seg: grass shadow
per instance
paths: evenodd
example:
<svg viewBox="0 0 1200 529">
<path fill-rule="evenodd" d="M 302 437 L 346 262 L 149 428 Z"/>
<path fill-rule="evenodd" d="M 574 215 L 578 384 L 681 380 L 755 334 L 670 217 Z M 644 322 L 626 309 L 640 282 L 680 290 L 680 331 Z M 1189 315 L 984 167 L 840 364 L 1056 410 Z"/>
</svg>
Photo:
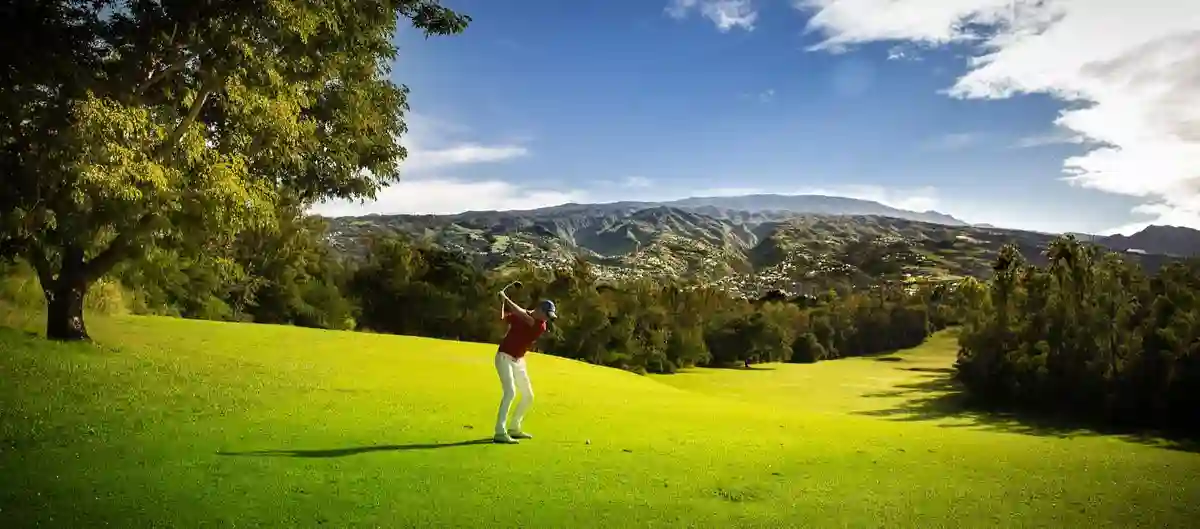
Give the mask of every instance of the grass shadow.
<svg viewBox="0 0 1200 529">
<path fill-rule="evenodd" d="M 721 364 L 706 366 L 709 369 L 725 370 L 744 371 L 772 371 L 777 370 L 777 367 L 767 364 L 752 364 L 749 366 L 739 363 L 730 363 L 728 364 Z"/>
<path fill-rule="evenodd" d="M 947 367 L 942 368 L 920 367 L 909 367 L 907 368 L 901 368 L 907 371 L 929 373 L 938 373 L 951 376 L 957 371 L 953 368 Z"/>
<path fill-rule="evenodd" d="M 1045 415 L 986 407 L 972 401 L 964 391 L 960 383 L 952 378 L 954 372 L 953 368 L 896 368 L 921 373 L 921 379 L 911 383 L 895 385 L 892 389 L 862 394 L 868 398 L 903 399 L 899 403 L 887 408 L 854 412 L 858 415 L 872 416 L 894 421 L 940 421 L 939 428 L 961 428 L 1059 438 L 1110 436 L 1141 444 L 1185 452 L 1200 453 L 1200 440 L 1161 432 L 1133 431 L 1060 416 Z"/>
<path fill-rule="evenodd" d="M 897 356 L 911 349 L 910 348 L 891 348 L 874 352 L 859 354 L 853 354 L 841 357 L 839 358 L 862 358 L 873 359 L 877 361 L 892 362 L 905 361 L 904 356 Z"/>
<path fill-rule="evenodd" d="M 457 442 L 397 445 L 379 445 L 326 449 L 300 450 L 268 450 L 241 452 L 217 452 L 217 455 L 226 456 L 252 456 L 275 457 L 314 458 L 330 458 L 350 456 L 373 452 L 427 450 L 488 444 L 493 444 L 492 438 L 485 438 Z"/>
</svg>

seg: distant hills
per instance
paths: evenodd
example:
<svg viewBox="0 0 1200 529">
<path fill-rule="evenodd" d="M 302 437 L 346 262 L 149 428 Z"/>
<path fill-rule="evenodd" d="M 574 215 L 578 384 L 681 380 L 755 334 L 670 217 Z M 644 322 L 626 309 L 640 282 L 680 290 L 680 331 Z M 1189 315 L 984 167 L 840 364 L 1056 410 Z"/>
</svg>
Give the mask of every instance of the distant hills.
<svg viewBox="0 0 1200 529">
<path fill-rule="evenodd" d="M 842 197 L 817 195 L 782 195 L 760 194 L 729 197 L 706 197 L 688 198 L 663 204 L 667 206 L 697 210 L 730 210 L 757 213 L 780 212 L 820 215 L 841 215 L 880 216 L 954 226 L 963 226 L 967 223 L 951 216 L 934 211 L 916 212 L 894 208 L 872 201 Z"/>
<path fill-rule="evenodd" d="M 742 196 L 696 197 L 660 202 L 632 201 L 592 204 L 580 204 L 572 203 L 532 210 L 497 212 L 470 212 L 446 216 L 453 218 L 475 218 L 497 213 L 531 216 L 540 216 L 582 213 L 601 215 L 608 214 L 626 214 L 634 211 L 659 207 L 665 207 L 700 213 L 717 218 L 738 217 L 748 213 L 774 218 L 782 218 L 798 214 L 883 216 L 917 221 L 956 226 L 968 225 L 965 221 L 935 211 L 917 212 L 895 208 L 873 201 L 834 196 L 812 195 L 755 194 Z"/>
<path fill-rule="evenodd" d="M 1184 227 L 1152 225 L 1130 236 L 1115 235 L 1104 238 L 1103 244 L 1111 248 L 1122 250 L 1138 250 L 1153 254 L 1189 257 L 1200 257 L 1200 231 Z"/>
<path fill-rule="evenodd" d="M 665 202 L 619 202 L 603 204 L 570 204 L 524 211 L 488 211 L 443 215 L 406 215 L 330 218 L 330 241 L 337 248 L 350 255 L 362 255 L 366 236 L 398 232 L 464 254 L 483 266 L 496 269 L 524 262 L 543 267 L 563 266 L 580 257 L 590 261 L 603 281 L 666 276 L 713 284 L 752 297 L 772 288 L 795 292 L 827 288 L 833 284 L 868 285 L 883 280 L 908 281 L 948 280 L 966 276 L 987 277 L 998 248 L 1013 243 L 1033 262 L 1044 261 L 1043 250 L 1055 235 L 970 225 L 951 216 L 932 211 L 912 212 L 865 200 L 815 195 L 753 195 L 732 197 L 701 197 Z M 1200 255 L 1200 230 L 1155 226 L 1129 237 L 1098 237 L 1093 241 L 1118 251 L 1137 250 L 1128 256 L 1153 270 L 1174 256 Z"/>
</svg>

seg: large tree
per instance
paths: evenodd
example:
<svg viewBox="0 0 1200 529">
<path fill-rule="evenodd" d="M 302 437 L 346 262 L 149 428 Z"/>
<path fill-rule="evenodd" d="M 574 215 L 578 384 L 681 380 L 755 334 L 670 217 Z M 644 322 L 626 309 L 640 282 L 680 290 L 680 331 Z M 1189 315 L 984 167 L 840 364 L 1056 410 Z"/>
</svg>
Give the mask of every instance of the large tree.
<svg viewBox="0 0 1200 529">
<path fill-rule="evenodd" d="M 327 198 L 368 198 L 399 176 L 397 164 L 407 154 L 397 141 L 405 130 L 406 88 L 391 81 L 388 67 L 397 51 L 391 41 L 402 18 L 427 35 L 456 34 L 471 20 L 430 0 L 9 0 L 0 10 L 10 27 L 0 57 L 0 253 L 26 258 L 36 269 L 47 301 L 47 336 L 58 339 L 87 339 L 82 302 L 90 284 L 146 247 L 187 236 L 227 245 L 243 229 L 272 226 L 279 201 L 295 200 L 308 204 Z"/>
</svg>

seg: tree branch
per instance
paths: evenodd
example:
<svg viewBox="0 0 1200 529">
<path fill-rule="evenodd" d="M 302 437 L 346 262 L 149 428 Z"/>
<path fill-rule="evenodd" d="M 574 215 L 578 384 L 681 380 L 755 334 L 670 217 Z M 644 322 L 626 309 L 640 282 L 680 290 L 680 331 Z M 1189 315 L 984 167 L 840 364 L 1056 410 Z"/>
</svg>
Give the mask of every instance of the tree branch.
<svg viewBox="0 0 1200 529">
<path fill-rule="evenodd" d="M 162 157 L 168 154 L 180 140 L 186 131 L 197 119 L 208 97 L 218 88 L 220 81 L 216 74 L 211 73 L 206 75 L 204 80 L 187 114 L 166 139 L 155 151 L 155 156 Z"/>
<path fill-rule="evenodd" d="M 26 240 L 25 245 L 27 257 L 37 273 L 42 289 L 50 289 L 54 279 L 49 260 L 41 246 L 34 242 Z"/>
<path fill-rule="evenodd" d="M 143 95 L 154 85 L 160 82 L 169 76 L 183 69 L 191 58 L 185 56 L 177 61 L 169 65 L 163 70 L 153 74 L 134 90 L 136 95 Z"/>
<path fill-rule="evenodd" d="M 114 266 L 127 257 L 128 253 L 134 246 L 134 242 L 151 229 L 158 215 L 154 213 L 146 213 L 138 221 L 135 226 L 117 235 L 109 246 L 83 265 L 86 281 L 90 283 L 108 273 Z"/>
</svg>

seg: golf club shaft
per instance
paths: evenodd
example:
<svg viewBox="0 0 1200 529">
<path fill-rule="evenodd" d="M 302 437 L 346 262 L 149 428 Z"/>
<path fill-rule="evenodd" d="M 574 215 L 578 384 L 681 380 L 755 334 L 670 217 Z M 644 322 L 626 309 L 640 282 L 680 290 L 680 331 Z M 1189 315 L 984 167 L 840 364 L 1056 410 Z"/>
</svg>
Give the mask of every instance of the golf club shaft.
<svg viewBox="0 0 1200 529">
<path fill-rule="evenodd" d="M 501 289 L 501 293 L 506 293 L 506 290 L 511 287 L 519 283 L 519 281 L 514 281 L 512 282 L 511 282 Z"/>
</svg>

